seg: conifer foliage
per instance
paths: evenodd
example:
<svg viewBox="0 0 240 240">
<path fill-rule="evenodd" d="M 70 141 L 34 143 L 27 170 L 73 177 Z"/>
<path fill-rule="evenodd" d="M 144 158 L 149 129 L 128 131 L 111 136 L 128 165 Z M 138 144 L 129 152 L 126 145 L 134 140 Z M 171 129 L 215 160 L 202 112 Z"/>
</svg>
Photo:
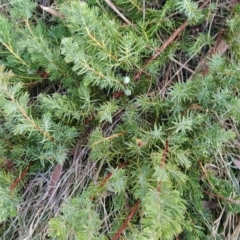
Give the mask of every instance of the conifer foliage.
<svg viewBox="0 0 240 240">
<path fill-rule="evenodd" d="M 0 6 L 0 164 L 0 239 L 114 239 L 159 239 L 163 240 L 180 239 L 238 239 L 240 222 L 236 215 L 240 212 L 239 168 L 240 80 L 239 69 L 240 53 L 239 46 L 240 32 L 239 23 L 240 6 L 237 1 L 214 1 L 174 0 L 158 1 L 116 0 L 64 1 L 44 2 L 39 6 L 37 1 L 23 0 L 10 0 Z"/>
</svg>

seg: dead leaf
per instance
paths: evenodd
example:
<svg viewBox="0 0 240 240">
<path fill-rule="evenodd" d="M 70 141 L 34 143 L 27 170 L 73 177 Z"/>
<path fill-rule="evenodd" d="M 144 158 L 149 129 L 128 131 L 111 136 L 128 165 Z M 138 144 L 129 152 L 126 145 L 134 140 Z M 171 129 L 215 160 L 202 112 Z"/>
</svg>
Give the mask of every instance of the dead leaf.
<svg viewBox="0 0 240 240">
<path fill-rule="evenodd" d="M 136 139 L 136 143 L 140 148 L 146 145 L 146 144 L 143 140 L 139 139 Z"/>
<path fill-rule="evenodd" d="M 239 169 L 240 169 L 240 161 L 238 160 L 233 160 L 234 165 Z"/>
<path fill-rule="evenodd" d="M 48 196 L 51 197 L 53 193 L 53 191 L 55 188 L 58 182 L 62 172 L 62 165 L 59 163 L 58 163 L 55 168 L 53 172 L 52 173 L 50 183 L 49 185 Z"/>
<path fill-rule="evenodd" d="M 64 15 L 60 13 L 54 9 L 50 7 L 46 7 L 42 5 L 39 5 L 43 10 L 49 13 L 53 16 L 61 18 L 64 18 Z"/>
<path fill-rule="evenodd" d="M 192 110 L 202 110 L 202 107 L 197 104 L 193 104 L 187 109 Z"/>
<path fill-rule="evenodd" d="M 226 42 L 225 40 L 221 40 L 217 45 L 215 50 L 217 54 L 222 55 L 226 52 L 229 47 L 229 46 Z"/>
<path fill-rule="evenodd" d="M 216 209 L 218 207 L 218 203 L 213 201 L 202 201 L 202 205 L 204 209 Z"/>
<path fill-rule="evenodd" d="M 115 91 L 117 92 L 113 92 L 113 98 L 117 99 L 121 98 L 124 94 L 124 92 L 122 91 Z"/>
</svg>

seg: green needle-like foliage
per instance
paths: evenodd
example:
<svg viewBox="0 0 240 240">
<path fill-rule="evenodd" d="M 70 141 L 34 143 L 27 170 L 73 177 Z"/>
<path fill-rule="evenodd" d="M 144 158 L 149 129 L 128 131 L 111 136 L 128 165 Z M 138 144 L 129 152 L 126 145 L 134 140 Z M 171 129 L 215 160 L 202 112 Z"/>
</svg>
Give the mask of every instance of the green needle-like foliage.
<svg viewBox="0 0 240 240">
<path fill-rule="evenodd" d="M 38 6 L 34 1 L 26 0 L 17 1 L 11 0 L 8 13 L 0 15 L 0 213 L 1 239 L 119 239 L 151 239 L 155 240 L 188 239 L 224 239 L 226 231 L 235 232 L 231 225 L 226 227 L 230 215 L 235 216 L 240 212 L 239 167 L 239 114 L 240 104 L 239 45 L 240 33 L 239 22 L 240 6 L 217 0 L 202 7 L 194 0 L 139 1 L 135 0 L 121 1 L 56 1 L 54 6 Z M 218 42 L 226 45 L 220 49 L 215 46 Z"/>
</svg>

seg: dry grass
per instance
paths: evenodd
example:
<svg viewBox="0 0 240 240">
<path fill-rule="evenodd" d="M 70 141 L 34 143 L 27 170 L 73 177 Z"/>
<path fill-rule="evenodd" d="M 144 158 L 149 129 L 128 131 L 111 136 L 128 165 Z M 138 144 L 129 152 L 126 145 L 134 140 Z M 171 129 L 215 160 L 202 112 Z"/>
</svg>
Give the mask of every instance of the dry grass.
<svg viewBox="0 0 240 240">
<path fill-rule="evenodd" d="M 60 206 L 66 202 L 72 197 L 81 193 L 85 189 L 89 182 L 93 180 L 94 177 L 96 164 L 94 163 L 87 157 L 88 151 L 87 147 L 82 147 L 78 145 L 76 148 L 73 159 L 69 159 L 69 165 L 65 167 L 59 180 L 51 196 L 48 195 L 49 187 L 49 183 L 54 166 L 44 173 L 38 173 L 29 180 L 22 195 L 22 203 L 18 210 L 18 215 L 9 225 L 4 234 L 2 239 L 17 239 L 21 240 L 34 239 L 46 239 L 47 235 L 49 219 L 57 215 L 60 210 Z"/>
<path fill-rule="evenodd" d="M 64 165 L 62 173 L 52 195 L 49 197 L 49 184 L 55 165 L 43 173 L 37 173 L 30 178 L 22 191 L 22 203 L 18 210 L 18 216 L 10 222 L 2 238 L 8 240 L 35 240 L 47 239 L 48 235 L 48 224 L 49 220 L 60 213 L 60 209 L 63 204 L 69 201 L 71 197 L 79 195 L 92 181 L 98 182 L 99 173 L 102 166 L 98 166 L 88 157 L 89 149 L 79 141 L 76 146 L 73 154 Z M 169 88 L 176 82 L 184 82 L 192 77 L 195 72 L 194 69 L 198 69 L 198 63 L 203 60 L 200 56 L 187 56 L 179 52 L 174 58 L 171 58 L 167 65 L 161 68 L 157 81 L 157 88 L 148 90 L 164 98 L 168 93 Z M 225 216 L 225 208 L 220 205 L 221 211 L 216 211 L 217 217 L 211 230 L 213 239 L 216 239 L 219 229 L 223 227 L 222 238 L 228 240 L 235 240 L 240 239 L 240 220 L 238 215 L 229 213 Z M 210 167 L 222 178 L 228 177 L 232 180 L 233 184 L 237 184 L 240 180 L 239 174 L 235 176 L 225 167 L 228 161 L 226 156 L 217 153 L 218 164 Z M 100 196 L 97 201 L 98 205 L 98 211 L 102 213 L 103 229 L 103 233 L 108 232 L 111 227 L 111 218 L 117 215 L 117 210 L 110 213 L 106 210 L 106 198 Z M 9 4 L 7 0 L 0 0 L 0 14 L 7 15 Z M 112 125 L 105 127 L 106 135 L 109 135 L 121 119 L 121 114 Z M 240 135 L 237 126 L 229 124 L 228 128 L 234 129 L 239 140 Z M 50 6 L 51 1 L 42 0 L 37 3 L 46 6 Z M 240 144 L 237 140 L 234 146 L 228 146 L 239 150 Z M 235 187 L 239 190 L 239 184 Z M 235 158 L 239 158 L 238 153 Z"/>
</svg>

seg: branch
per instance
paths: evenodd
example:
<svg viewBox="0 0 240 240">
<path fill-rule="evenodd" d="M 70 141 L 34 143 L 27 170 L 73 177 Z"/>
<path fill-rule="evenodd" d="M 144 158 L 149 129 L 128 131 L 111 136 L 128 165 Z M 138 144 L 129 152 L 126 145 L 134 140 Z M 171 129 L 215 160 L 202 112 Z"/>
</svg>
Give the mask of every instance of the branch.
<svg viewBox="0 0 240 240">
<path fill-rule="evenodd" d="M 210 49 L 204 59 L 199 63 L 194 72 L 191 76 L 190 79 L 194 76 L 196 72 L 201 72 L 203 76 L 205 76 L 207 75 L 209 71 L 209 67 L 207 65 L 208 59 L 212 57 L 212 55 L 217 54 L 218 54 L 221 56 L 228 50 L 229 46 L 225 40 L 223 39 L 222 39 L 224 31 L 224 29 L 222 29 L 218 32 L 214 46 Z M 232 0 L 229 4 L 232 9 L 237 3 L 238 5 L 239 1 L 239 0 Z"/>
<path fill-rule="evenodd" d="M 100 187 L 103 187 L 106 183 L 111 177 L 112 176 L 112 172 L 109 172 L 107 176 L 104 178 L 100 184 Z M 124 167 L 127 163 L 128 162 L 124 162 L 118 166 L 117 169 L 120 169 Z"/>
<path fill-rule="evenodd" d="M 118 240 L 123 231 L 125 230 L 128 224 L 128 223 L 133 217 L 139 206 L 141 202 L 140 199 L 135 203 L 135 204 L 129 213 L 129 214 L 123 223 L 118 231 L 114 236 L 112 239 L 113 240 Z"/>
<path fill-rule="evenodd" d="M 187 19 L 180 27 L 176 29 L 172 35 L 165 41 L 161 47 L 157 48 L 155 53 L 144 62 L 143 67 L 144 68 L 157 58 L 177 37 L 179 35 L 180 35 L 183 30 L 187 27 L 189 23 Z M 141 76 L 143 72 L 143 68 L 136 73 L 134 77 L 134 81 L 138 81 Z M 209 2 L 211 0 L 206 0 L 199 8 L 201 9 L 205 7 Z"/>
<path fill-rule="evenodd" d="M 25 110 L 17 101 L 14 97 L 8 90 L 7 88 L 6 91 L 11 101 L 14 102 L 24 118 L 32 125 L 34 129 L 35 129 L 51 141 L 53 142 L 56 140 L 51 135 L 35 123 L 34 120 L 32 120 L 30 116 L 29 117 Z"/>
<path fill-rule="evenodd" d="M 28 171 L 31 165 L 31 163 L 28 164 L 28 165 L 21 174 L 20 177 L 19 177 L 12 183 L 10 187 L 10 191 L 12 191 L 24 177 Z"/>
<path fill-rule="evenodd" d="M 117 232 L 112 239 L 113 240 L 117 240 L 122 233 L 127 227 L 128 223 L 133 217 L 141 202 L 141 201 L 142 200 L 138 199 L 134 206 L 129 213 L 129 214 L 123 223 L 120 228 Z M 161 167 L 163 168 L 165 165 L 166 157 L 168 152 L 169 146 L 168 140 L 166 140 L 164 151 L 162 156 Z M 110 172 L 103 181 L 102 183 L 105 183 L 111 177 Z M 161 186 L 161 184 L 160 181 L 156 190 L 159 192 L 160 192 Z M 122 167 L 120 164 L 118 168 L 120 168 Z M 122 165 L 124 164 L 125 166 L 124 162 Z"/>
<path fill-rule="evenodd" d="M 110 171 L 107 176 L 103 179 L 99 185 L 99 188 L 102 188 L 107 182 L 110 178 L 111 178 L 112 174 Z M 119 169 L 123 168 L 126 164 L 127 166 L 127 162 L 125 162 L 121 163 L 120 165 L 118 165 L 117 169 Z M 95 197 L 95 195 L 92 195 L 90 198 L 92 201 Z"/>
<path fill-rule="evenodd" d="M 220 196 L 205 190 L 203 190 L 203 192 L 210 196 L 215 198 L 220 199 L 227 202 L 232 204 L 236 204 L 239 205 L 240 203 L 239 201 L 223 197 L 224 196 Z"/>
<path fill-rule="evenodd" d="M 119 11 L 113 3 L 109 0 L 104 0 L 111 9 L 123 20 L 129 25 L 133 27 L 134 28 L 133 24 L 121 13 Z"/>
</svg>

